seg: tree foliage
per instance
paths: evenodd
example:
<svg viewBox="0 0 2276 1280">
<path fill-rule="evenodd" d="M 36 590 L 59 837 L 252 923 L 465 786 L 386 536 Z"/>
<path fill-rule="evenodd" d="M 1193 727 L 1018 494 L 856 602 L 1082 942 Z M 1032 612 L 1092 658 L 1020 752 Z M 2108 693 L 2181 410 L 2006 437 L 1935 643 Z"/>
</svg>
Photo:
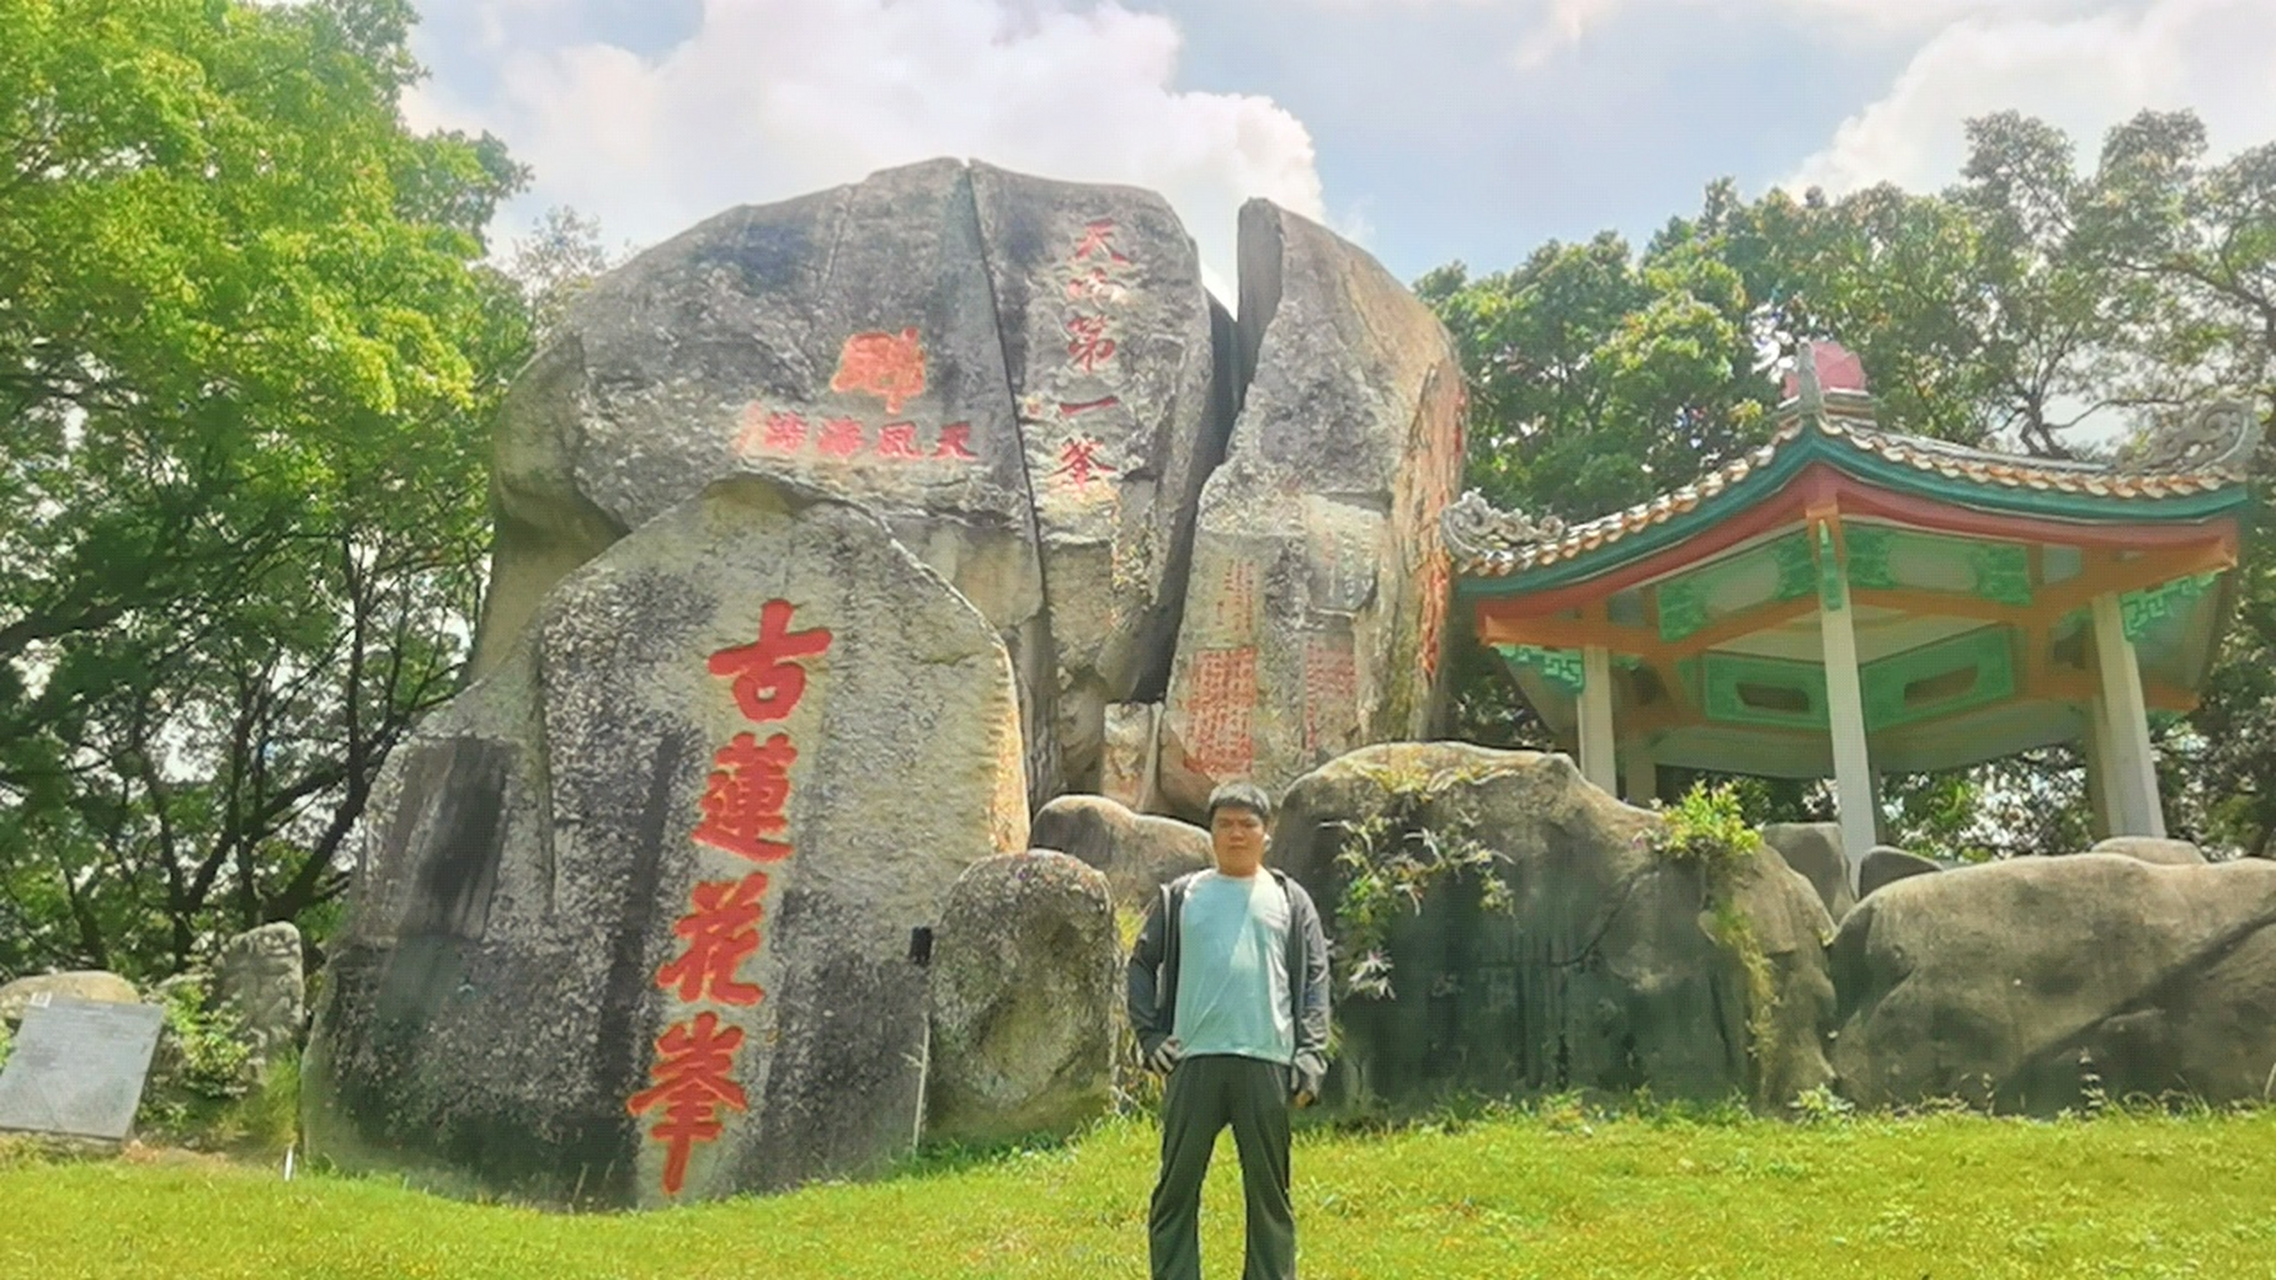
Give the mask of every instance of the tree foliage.
<svg viewBox="0 0 2276 1280">
<path fill-rule="evenodd" d="M 397 96 L 413 77 L 407 0 L 322 0 L 276 8 L 223 0 L 0 0 L 0 499 L 0 971 L 85 963 L 143 976 L 181 967 L 223 932 L 275 919 L 315 919 L 344 886 L 336 854 L 389 747 L 455 684 L 486 545 L 486 418 L 527 342 L 527 312 L 512 283 L 481 267 L 483 226 L 524 176 L 491 138 L 411 135 L 398 120 Z"/>
<path fill-rule="evenodd" d="M 1760 436 L 1775 393 L 1767 373 L 1803 339 L 1836 339 L 1861 355 L 1890 426 L 1943 439 L 2052 456 L 2098 456 L 2160 412 L 2216 391 L 2249 396 L 2265 420 L 2276 401 L 2276 142 L 2209 162 L 2202 124 L 2191 114 L 2147 112 L 2111 131 L 2091 172 L 2080 169 L 2072 140 L 2046 123 L 2008 112 L 1968 123 L 1969 156 L 1957 184 L 1933 194 L 1877 186 L 1839 199 L 1774 191 L 1748 203 L 1728 180 L 1710 185 L 1698 215 L 1671 220 L 1639 253 L 1608 232 L 1584 245 L 1545 244 L 1512 270 L 1473 279 L 1460 263 L 1433 271 L 1416 286 L 1456 335 L 1474 391 L 1469 483 L 1503 505 L 1585 520 L 1682 484 L 1729 460 Z M 2276 558 L 2255 546 L 2239 572 L 2239 612 L 2192 717 L 2159 724 L 2170 824 L 2178 833 L 2265 854 L 2276 847 Z M 2078 753 L 2056 747 L 1947 777 L 1889 779 L 1886 797 L 1896 836 L 1941 851 L 1979 856 L 2078 846 L 2087 828 Z M 1488 740 L 1520 740 L 1537 729 L 1484 661 L 1459 666 L 1458 714 L 1465 729 Z M 1758 786 L 1745 793 L 1780 817 L 1823 808 L 1822 799 L 1790 786 Z"/>
</svg>

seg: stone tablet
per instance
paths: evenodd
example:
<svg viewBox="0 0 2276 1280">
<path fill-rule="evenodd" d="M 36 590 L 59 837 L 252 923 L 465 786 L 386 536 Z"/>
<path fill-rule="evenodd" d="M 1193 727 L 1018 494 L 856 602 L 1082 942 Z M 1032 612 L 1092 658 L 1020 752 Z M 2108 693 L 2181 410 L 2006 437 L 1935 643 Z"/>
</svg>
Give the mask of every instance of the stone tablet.
<svg viewBox="0 0 2276 1280">
<path fill-rule="evenodd" d="M 158 1007 L 56 998 L 28 1009 L 6 1068 L 0 1071 L 0 1130 L 123 1141 L 132 1127 L 165 1014 Z"/>
</svg>

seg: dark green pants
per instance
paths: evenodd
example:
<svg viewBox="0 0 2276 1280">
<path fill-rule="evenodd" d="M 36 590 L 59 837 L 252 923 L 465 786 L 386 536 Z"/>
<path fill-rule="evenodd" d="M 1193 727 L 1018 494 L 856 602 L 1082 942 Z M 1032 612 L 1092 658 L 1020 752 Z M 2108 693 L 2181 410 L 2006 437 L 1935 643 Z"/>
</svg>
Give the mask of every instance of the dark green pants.
<svg viewBox="0 0 2276 1280">
<path fill-rule="evenodd" d="M 1153 1280 L 1201 1280 L 1198 1222 L 1201 1191 L 1217 1135 L 1230 1123 L 1242 1171 L 1246 1214 L 1246 1256 L 1243 1280 L 1295 1280 L 1295 1228 L 1290 1198 L 1290 1078 L 1287 1066 L 1245 1057 L 1209 1055 L 1189 1058 L 1178 1064 L 1167 1081 L 1162 1109 L 1162 1162 L 1148 1217 Z"/>
</svg>

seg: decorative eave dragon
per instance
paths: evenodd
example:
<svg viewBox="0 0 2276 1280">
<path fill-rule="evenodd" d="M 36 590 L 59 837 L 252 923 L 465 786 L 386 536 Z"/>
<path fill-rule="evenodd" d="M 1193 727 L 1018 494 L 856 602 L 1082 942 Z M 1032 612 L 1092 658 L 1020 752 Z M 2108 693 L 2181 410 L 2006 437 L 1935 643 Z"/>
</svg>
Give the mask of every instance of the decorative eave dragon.
<svg viewBox="0 0 2276 1280">
<path fill-rule="evenodd" d="M 1500 510 L 1492 505 L 1479 490 L 1469 490 L 1441 513 L 1441 535 L 1449 551 L 1459 560 L 1472 561 L 1563 538 L 1566 531 L 1565 521 L 1552 515 L 1536 520 L 1521 512 Z"/>
</svg>

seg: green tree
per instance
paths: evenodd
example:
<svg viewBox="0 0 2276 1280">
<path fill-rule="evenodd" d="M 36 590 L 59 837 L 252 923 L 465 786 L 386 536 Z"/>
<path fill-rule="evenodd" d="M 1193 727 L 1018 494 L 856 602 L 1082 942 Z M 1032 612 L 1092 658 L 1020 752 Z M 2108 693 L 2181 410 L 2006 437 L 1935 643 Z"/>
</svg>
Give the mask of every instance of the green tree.
<svg viewBox="0 0 2276 1280">
<path fill-rule="evenodd" d="M 412 77 L 407 0 L 324 0 L 274 8 L 225 0 L 0 0 L 0 471 L 0 970 L 71 962 L 149 975 L 181 966 L 222 932 L 274 919 L 316 920 L 345 883 L 336 855 L 389 747 L 455 684 L 485 545 L 485 419 L 527 344 L 527 313 L 513 283 L 481 267 L 481 227 L 524 176 L 493 139 L 407 133 L 396 100 Z"/>
</svg>

